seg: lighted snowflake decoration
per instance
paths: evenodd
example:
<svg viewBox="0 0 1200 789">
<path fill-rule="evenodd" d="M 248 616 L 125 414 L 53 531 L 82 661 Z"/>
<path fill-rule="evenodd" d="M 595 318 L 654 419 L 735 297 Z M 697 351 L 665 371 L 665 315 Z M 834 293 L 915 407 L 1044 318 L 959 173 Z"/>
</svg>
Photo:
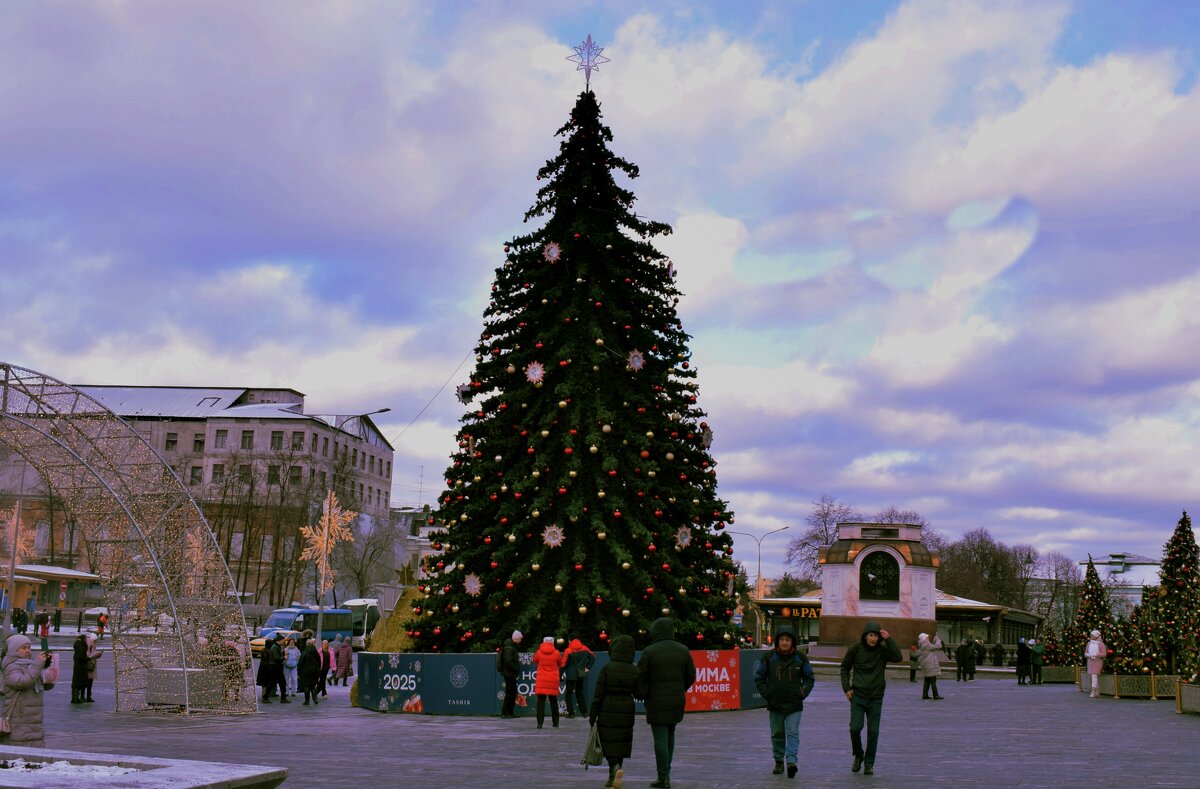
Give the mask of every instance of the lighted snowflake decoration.
<svg viewBox="0 0 1200 789">
<path fill-rule="evenodd" d="M 713 432 L 709 426 L 705 425 L 701 430 L 700 435 L 700 443 L 703 448 L 707 449 L 711 446 L 713 439 Z"/>
<path fill-rule="evenodd" d="M 677 532 L 676 539 L 677 546 L 681 548 L 686 548 L 692 543 L 692 531 L 687 527 L 680 527 Z"/>
<path fill-rule="evenodd" d="M 535 361 L 526 366 L 525 374 L 527 379 L 530 383 L 539 384 L 544 381 L 545 373 L 545 369 L 542 363 Z"/>
<path fill-rule="evenodd" d="M 471 596 L 478 596 L 482 590 L 482 586 L 481 579 L 476 575 L 472 573 L 466 576 L 464 580 L 464 590 Z"/>
<path fill-rule="evenodd" d="M 554 548 L 561 547 L 565 539 L 565 534 L 562 528 L 556 525 L 549 525 L 543 531 L 542 535 L 544 544 L 549 547 Z"/>
<path fill-rule="evenodd" d="M 464 404 L 468 402 L 471 398 L 472 387 L 468 384 L 460 384 L 456 389 L 458 399 Z"/>
<path fill-rule="evenodd" d="M 645 365 L 645 358 L 641 351 L 635 349 L 630 352 L 627 357 L 627 366 L 629 370 L 637 372 L 643 369 Z"/>
<path fill-rule="evenodd" d="M 557 242 L 551 241 L 544 245 L 543 250 L 543 258 L 548 262 L 552 264 L 558 262 L 561 258 L 562 251 L 560 246 Z"/>
<path fill-rule="evenodd" d="M 579 46 L 573 47 L 575 54 L 564 59 L 577 63 L 577 71 L 583 70 L 585 74 L 585 86 L 590 87 L 590 77 L 593 70 L 598 70 L 600 65 L 610 62 L 609 58 L 602 56 L 603 48 L 596 45 L 590 34 Z"/>
</svg>

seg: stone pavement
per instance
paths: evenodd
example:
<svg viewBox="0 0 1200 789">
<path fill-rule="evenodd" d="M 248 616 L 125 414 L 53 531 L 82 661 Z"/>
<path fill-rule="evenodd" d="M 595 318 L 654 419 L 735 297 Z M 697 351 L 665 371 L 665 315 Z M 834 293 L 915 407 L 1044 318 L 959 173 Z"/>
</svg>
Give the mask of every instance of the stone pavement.
<svg viewBox="0 0 1200 789">
<path fill-rule="evenodd" d="M 849 772 L 848 707 L 835 674 L 821 667 L 801 725 L 800 775 L 794 781 L 773 774 L 765 710 L 690 714 L 679 727 L 672 786 L 681 789 L 712 787 L 902 787 L 906 789 L 941 787 L 1200 787 L 1200 716 L 1175 714 L 1173 701 L 1091 700 L 1071 685 L 1018 686 L 1013 679 L 981 679 L 973 683 L 939 682 L 945 701 L 920 701 L 920 688 L 899 671 L 888 682 L 876 776 L 867 777 Z M 111 674 L 100 675 L 95 704 L 70 706 L 68 681 L 46 694 L 48 747 L 288 767 L 285 789 L 497 787 L 602 787 L 607 768 L 583 770 L 579 763 L 587 732 L 586 719 L 562 720 L 561 728 L 537 730 L 532 719 L 443 717 L 377 713 L 349 708 L 347 688 L 331 688 L 328 702 L 315 706 L 268 704 L 256 715 L 219 719 L 112 713 Z M 625 787 L 646 787 L 655 777 L 649 727 L 637 722 L 633 758 L 627 761 Z"/>
</svg>

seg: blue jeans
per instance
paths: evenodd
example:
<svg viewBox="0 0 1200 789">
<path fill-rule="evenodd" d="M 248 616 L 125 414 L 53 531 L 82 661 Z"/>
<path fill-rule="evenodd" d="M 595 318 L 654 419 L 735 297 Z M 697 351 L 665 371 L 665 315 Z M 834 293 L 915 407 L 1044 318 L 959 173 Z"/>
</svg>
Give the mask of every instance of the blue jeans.
<svg viewBox="0 0 1200 789">
<path fill-rule="evenodd" d="M 675 730 L 676 724 L 651 724 L 655 755 L 657 776 L 659 780 L 669 781 L 675 743 Z"/>
<path fill-rule="evenodd" d="M 769 711 L 769 716 L 773 756 L 776 762 L 785 761 L 790 764 L 796 764 L 798 760 L 798 750 L 799 728 L 802 711 L 798 710 L 791 713 Z"/>
<path fill-rule="evenodd" d="M 881 717 L 883 698 L 865 698 L 856 693 L 850 701 L 851 705 L 850 730 L 853 755 L 861 756 L 867 765 L 873 765 L 877 750 L 879 729 Z M 865 716 L 868 738 L 865 756 L 860 738 Z"/>
</svg>

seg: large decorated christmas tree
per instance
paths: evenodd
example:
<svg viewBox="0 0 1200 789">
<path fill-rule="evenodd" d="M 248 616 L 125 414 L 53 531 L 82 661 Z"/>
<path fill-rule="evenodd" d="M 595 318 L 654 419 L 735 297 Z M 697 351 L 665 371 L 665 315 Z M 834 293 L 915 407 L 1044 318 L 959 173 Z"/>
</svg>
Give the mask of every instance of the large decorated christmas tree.
<svg viewBox="0 0 1200 789">
<path fill-rule="evenodd" d="M 1145 588 L 1139 613 L 1140 631 L 1155 659 L 1155 670 L 1179 675 L 1190 681 L 1200 670 L 1200 652 L 1197 648 L 1200 637 L 1200 556 L 1189 515 L 1185 511 L 1164 547 L 1159 586 Z"/>
<path fill-rule="evenodd" d="M 650 241 L 671 228 L 633 213 L 634 194 L 614 177 L 637 178 L 638 168 L 610 151 L 611 131 L 602 123 L 599 103 L 590 88 L 580 94 L 568 121 L 556 133 L 562 138 L 557 156 L 537 172 L 541 187 L 525 221 L 545 219 L 538 229 L 505 243 L 478 345 L 475 370 L 459 396 L 470 405 L 457 435 L 458 447 L 445 474 L 446 487 L 432 521 L 441 527 L 430 539 L 442 553 L 426 560 L 425 597 L 415 603 L 407 628 L 415 651 L 490 651 L 515 628 L 536 638 L 574 633 L 602 649 L 615 635 L 630 634 L 642 645 L 650 621 L 665 614 L 675 618 L 677 637 L 694 648 L 732 645 L 732 541 L 723 530 L 733 515 L 718 497 L 710 430 L 697 403 L 696 373 L 676 306 L 679 300 L 672 263 Z"/>
<path fill-rule="evenodd" d="M 1074 620 L 1064 631 L 1061 643 L 1064 661 L 1070 665 L 1081 665 L 1087 641 L 1092 630 L 1099 630 L 1103 641 L 1109 649 L 1117 650 L 1118 635 L 1108 594 L 1091 557 L 1089 556 L 1084 582 Z"/>
</svg>

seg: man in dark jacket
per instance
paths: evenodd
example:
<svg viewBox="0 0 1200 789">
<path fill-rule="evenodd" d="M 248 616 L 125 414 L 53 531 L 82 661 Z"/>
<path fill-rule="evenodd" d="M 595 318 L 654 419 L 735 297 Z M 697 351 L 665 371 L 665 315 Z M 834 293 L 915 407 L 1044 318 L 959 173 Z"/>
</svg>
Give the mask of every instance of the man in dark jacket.
<svg viewBox="0 0 1200 789">
<path fill-rule="evenodd" d="M 784 773 L 785 758 L 788 778 L 794 778 L 797 772 L 799 729 L 804 700 L 812 691 L 815 681 L 813 669 L 805 654 L 796 649 L 796 636 L 793 627 L 784 624 L 776 633 L 774 650 L 770 652 L 758 663 L 755 674 L 756 687 L 767 703 L 774 760 L 774 774 Z"/>
<path fill-rule="evenodd" d="M 643 652 L 637 666 L 641 673 L 638 696 L 644 700 L 646 719 L 652 730 L 658 779 L 649 786 L 659 789 L 669 789 L 671 765 L 673 756 L 676 725 L 682 720 L 687 691 L 696 680 L 696 671 L 694 662 L 687 647 L 674 639 L 672 619 L 664 617 L 655 620 L 648 631 L 652 642 Z"/>
<path fill-rule="evenodd" d="M 903 661 L 903 656 L 896 642 L 876 622 L 869 622 L 865 625 L 860 641 L 849 647 L 841 663 L 841 680 L 842 688 L 851 704 L 850 730 L 853 754 L 852 771 L 857 772 L 864 766 L 864 774 L 872 775 L 877 748 L 883 700 L 886 688 L 886 664 L 890 661 Z M 860 739 L 865 717 L 869 736 L 865 753 Z"/>
<path fill-rule="evenodd" d="M 518 629 L 512 633 L 511 641 L 502 646 L 498 661 L 498 670 L 505 679 L 505 693 L 501 713 L 501 718 L 515 718 L 515 702 L 517 694 L 517 681 L 521 672 L 520 657 L 520 645 L 523 635 Z"/>
<path fill-rule="evenodd" d="M 284 659 L 282 646 L 284 637 L 282 633 L 277 632 L 272 640 L 268 649 L 264 651 L 263 660 L 269 660 L 269 667 L 268 684 L 264 689 L 264 702 L 269 702 L 269 692 L 277 687 L 280 697 L 280 703 L 288 703 L 286 681 L 283 669 L 284 665 Z"/>
<path fill-rule="evenodd" d="M 1025 685 L 1030 672 L 1031 660 L 1031 651 L 1024 638 L 1019 638 L 1017 646 L 1016 671 L 1019 685 Z"/>
</svg>

